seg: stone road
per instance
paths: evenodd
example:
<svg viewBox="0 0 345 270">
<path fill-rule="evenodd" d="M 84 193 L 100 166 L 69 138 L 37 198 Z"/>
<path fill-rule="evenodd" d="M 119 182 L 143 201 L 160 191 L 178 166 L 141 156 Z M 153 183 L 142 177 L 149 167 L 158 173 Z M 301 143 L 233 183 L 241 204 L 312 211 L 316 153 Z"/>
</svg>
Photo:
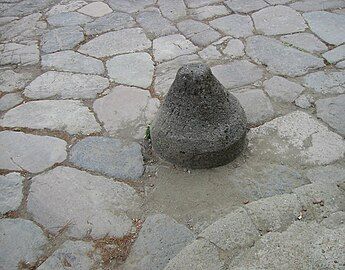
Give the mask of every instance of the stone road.
<svg viewBox="0 0 345 270">
<path fill-rule="evenodd" d="M 154 270 L 345 269 L 345 46 L 345 0 L 104 0 L 5 0 L 0 3 L 0 269 L 86 269 Z M 239 99 L 247 114 L 249 125 L 247 150 L 231 164 L 210 170 L 188 170 L 177 168 L 158 159 L 152 152 L 145 134 L 180 66 L 191 62 L 206 62 L 221 83 Z"/>
</svg>

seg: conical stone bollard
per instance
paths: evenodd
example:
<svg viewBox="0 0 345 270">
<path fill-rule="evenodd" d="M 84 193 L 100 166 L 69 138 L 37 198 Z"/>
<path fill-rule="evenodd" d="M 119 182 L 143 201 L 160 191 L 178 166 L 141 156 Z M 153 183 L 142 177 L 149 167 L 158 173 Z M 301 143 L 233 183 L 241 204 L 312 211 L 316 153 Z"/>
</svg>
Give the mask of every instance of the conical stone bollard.
<svg viewBox="0 0 345 270">
<path fill-rule="evenodd" d="M 226 92 L 224 88 L 218 80 L 213 75 L 209 67 L 203 64 L 189 64 L 180 68 L 172 85 L 169 90 L 161 107 L 152 125 L 151 132 L 152 145 L 155 152 L 163 159 L 177 165 L 188 168 L 208 168 L 220 166 L 228 163 L 237 157 L 244 148 L 246 144 L 247 121 L 244 111 L 239 102 L 234 96 Z"/>
</svg>

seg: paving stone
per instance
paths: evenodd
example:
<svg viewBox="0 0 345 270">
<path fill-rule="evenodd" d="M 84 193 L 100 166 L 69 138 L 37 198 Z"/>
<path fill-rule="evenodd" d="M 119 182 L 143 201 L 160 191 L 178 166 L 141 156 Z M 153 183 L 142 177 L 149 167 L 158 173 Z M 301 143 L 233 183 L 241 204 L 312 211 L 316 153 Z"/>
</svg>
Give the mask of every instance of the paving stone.
<svg viewBox="0 0 345 270">
<path fill-rule="evenodd" d="M 213 60 L 222 58 L 222 54 L 218 51 L 216 47 L 212 45 L 209 45 L 209 46 L 202 50 L 198 52 L 198 54 L 202 59 L 207 60 Z"/>
<path fill-rule="evenodd" d="M 0 264 L 3 269 L 10 270 L 14 270 L 18 269 L 18 265 L 22 262 L 26 264 L 34 264 L 38 258 L 43 255 L 43 248 L 48 242 L 41 229 L 31 221 L 18 218 L 19 219 L 1 219 L 0 222 Z"/>
<path fill-rule="evenodd" d="M 232 10 L 232 11 L 242 13 L 248 13 L 254 11 L 259 10 L 269 5 L 264 1 L 262 0 L 229 0 L 224 3 Z"/>
<path fill-rule="evenodd" d="M 345 59 L 345 45 L 341 45 L 333 49 L 322 54 L 322 55 L 328 62 L 333 64 L 341 60 Z"/>
<path fill-rule="evenodd" d="M 65 12 L 63 13 L 59 13 L 48 17 L 47 20 L 48 23 L 53 26 L 69 26 L 82 25 L 91 21 L 92 21 L 92 18 L 83 14 L 81 14 L 77 12 Z"/>
<path fill-rule="evenodd" d="M 151 35 L 152 35 L 152 38 L 163 36 L 176 33 L 177 31 L 176 27 L 168 20 L 162 16 L 158 9 L 153 9 L 151 10 L 144 11 L 140 13 L 139 13 L 136 20 L 141 26 L 144 29 Z"/>
<path fill-rule="evenodd" d="M 266 2 L 272 5 L 280 5 L 278 4 L 282 5 L 290 2 L 293 0 L 266 0 Z"/>
<path fill-rule="evenodd" d="M 339 0 L 302 0 L 304 1 L 300 1 L 290 4 L 290 7 L 299 11 L 307 12 L 308 11 L 314 11 L 330 9 L 344 8 L 345 7 L 345 3 L 343 1 Z"/>
<path fill-rule="evenodd" d="M 294 77 L 295 76 L 302 75 L 308 72 L 309 70 L 319 68 L 324 66 L 323 60 L 310 54 L 302 52 L 296 49 L 289 47 L 284 46 L 282 43 L 274 39 L 262 36 L 254 36 L 247 39 L 246 53 L 255 61 L 267 65 L 268 70 L 273 73 L 283 75 Z"/>
<path fill-rule="evenodd" d="M 228 35 L 232 36 L 236 38 L 245 37 L 249 36 L 253 34 L 253 24 L 251 18 L 249 17 L 251 16 L 234 14 L 235 15 L 230 15 L 216 19 L 210 22 L 210 25 L 216 29 Z"/>
<path fill-rule="evenodd" d="M 101 17 L 112 12 L 113 11 L 106 3 L 100 2 L 93 2 L 77 10 L 79 12 L 92 17 Z"/>
<path fill-rule="evenodd" d="M 22 104 L 8 111 L 0 121 L 0 125 L 7 127 L 24 127 L 32 129 L 44 129 L 59 130 L 67 132 L 71 134 L 76 134 L 80 133 L 85 135 L 102 130 L 100 126 L 96 121 L 93 115 L 86 106 L 83 105 L 80 101 L 64 100 L 44 100 L 40 101 L 33 101 Z"/>
<path fill-rule="evenodd" d="M 317 117 L 321 119 L 334 129 L 335 131 L 344 136 L 345 136 L 345 94 L 334 97 L 323 99 L 321 99 L 317 101 L 316 102 Z"/>
<path fill-rule="evenodd" d="M 264 81 L 263 85 L 264 85 L 265 90 L 269 96 L 279 101 L 288 102 L 292 102 L 303 92 L 304 88 L 300 85 L 294 82 L 292 82 L 282 77 L 277 76 L 273 76 L 271 79 Z"/>
<path fill-rule="evenodd" d="M 213 6 L 206 6 L 191 10 L 191 12 L 190 12 L 193 18 L 197 20 L 206 20 L 210 19 L 214 17 L 224 16 L 229 14 L 230 13 L 227 8 L 223 5 L 215 5 Z"/>
<path fill-rule="evenodd" d="M 159 214 L 148 216 L 145 221 L 125 263 L 122 269 L 162 270 L 171 259 L 172 259 L 187 245 L 195 239 L 193 233 L 183 225 L 178 223 L 167 215 Z"/>
<path fill-rule="evenodd" d="M 250 152 L 254 155 L 258 155 L 262 161 L 269 158 L 270 162 L 277 159 L 281 162 L 292 165 L 297 163 L 301 164 L 326 165 L 344 157 L 345 145 L 341 136 L 331 131 L 326 127 L 306 113 L 301 111 L 295 111 L 284 116 L 276 118 L 271 121 L 266 123 L 259 127 L 250 130 L 248 134 Z M 308 144 L 304 143 L 308 140 Z"/>
<path fill-rule="evenodd" d="M 331 71 L 327 72 L 323 71 L 317 71 L 319 72 L 312 73 L 305 76 L 304 77 L 304 85 L 307 87 L 312 88 L 315 92 L 320 93 L 326 94 L 331 93 L 329 94 L 344 93 L 345 91 L 345 71 Z"/>
<path fill-rule="evenodd" d="M 114 12 L 99 18 L 95 19 L 95 20 L 84 25 L 83 29 L 84 28 L 87 35 L 94 35 L 104 33 L 104 32 L 120 30 L 124 28 L 129 28 L 134 26 L 135 22 L 133 18 L 128 14 L 120 12 Z"/>
<path fill-rule="evenodd" d="M 297 98 L 296 98 L 294 102 L 296 106 L 301 107 L 299 108 L 307 109 L 311 107 L 312 105 L 310 101 L 310 98 L 309 97 L 305 95 L 302 95 Z"/>
<path fill-rule="evenodd" d="M 283 36 L 279 39 L 283 42 L 298 48 L 309 52 L 320 52 L 324 51 L 328 49 L 327 46 L 316 37 L 312 34 L 308 33 L 298 33 L 294 34 Z"/>
<path fill-rule="evenodd" d="M 238 92 L 232 92 L 233 95 L 238 99 L 244 110 L 246 114 L 247 118 L 248 124 L 253 125 L 257 125 L 265 122 L 273 118 L 274 114 L 275 114 L 271 103 L 269 99 L 262 90 L 258 89 L 249 89 L 244 91 Z"/>
<path fill-rule="evenodd" d="M 197 51 L 197 47 L 195 46 L 188 40 L 183 36 L 178 34 L 174 34 L 176 35 L 171 35 L 158 38 L 153 41 L 153 51 L 155 58 L 155 60 L 160 62 L 170 60 L 179 56 L 187 54 L 191 54 Z"/>
<path fill-rule="evenodd" d="M 224 48 L 223 53 L 224 53 L 232 58 L 240 57 L 244 55 L 244 46 L 241 40 L 237 39 L 230 39 L 228 42 L 227 46 Z"/>
<path fill-rule="evenodd" d="M 5 95 L 0 98 L 0 111 L 5 111 L 21 103 L 22 103 L 23 99 L 19 93 L 10 93 Z"/>
<path fill-rule="evenodd" d="M 0 91 L 3 92 L 7 93 L 12 92 L 19 90 L 20 90 L 25 87 L 26 84 L 32 80 L 33 76 L 33 75 L 28 72 L 23 72 L 17 73 L 12 70 L 0 70 Z"/>
<path fill-rule="evenodd" d="M 50 232 L 54 234 L 58 233 L 61 229 L 66 228 L 65 234 L 71 237 L 82 238 L 88 235 L 94 238 L 102 238 L 106 236 L 120 238 L 128 234 L 132 227 L 132 221 L 126 214 L 137 210 L 140 203 L 140 199 L 135 190 L 126 184 L 114 181 L 105 177 L 92 175 L 86 172 L 67 167 L 57 167 L 45 173 L 34 177 L 29 192 L 27 205 L 28 211 L 33 217 L 35 221 L 41 224 Z"/>
<path fill-rule="evenodd" d="M 183 0 L 158 0 L 158 4 L 163 16 L 171 20 L 177 20 L 186 16 L 186 8 L 185 4 Z"/>
<path fill-rule="evenodd" d="M 23 196 L 22 190 L 23 188 L 23 183 L 24 177 L 23 177 L 18 173 L 8 173 L 10 174 L 2 175 L 0 177 L 0 214 L 4 214 L 10 211 L 15 211 L 20 206 Z"/>
<path fill-rule="evenodd" d="M 47 70 L 48 69 L 52 69 L 62 71 L 66 71 L 82 73 L 91 74 L 104 74 L 104 67 L 103 62 L 99 60 L 91 57 L 89 57 L 73 51 L 63 51 L 61 52 L 56 52 L 51 54 L 43 55 L 41 62 L 43 68 Z"/>
<path fill-rule="evenodd" d="M 117 31 L 105 33 L 95 38 L 84 44 L 80 47 L 78 51 L 85 54 L 96 57 L 103 57 L 126 53 L 134 52 L 143 50 L 147 49 L 151 46 L 151 42 L 140 28 L 133 28 L 129 29 L 125 29 Z"/>
<path fill-rule="evenodd" d="M 67 155 L 66 149 L 67 143 L 63 140 L 53 137 L 32 135 L 20 132 L 2 131 L 0 134 L 0 145 L 2 150 L 0 156 L 1 163 L 0 168 L 2 169 L 22 171 L 25 170 L 34 173 L 40 172 L 52 166 L 57 163 L 62 162 L 66 159 Z"/>
<path fill-rule="evenodd" d="M 62 3 L 58 4 L 54 6 L 47 12 L 46 11 L 46 15 L 51 16 L 60 13 L 70 12 L 75 11 L 83 6 L 87 5 L 88 3 L 82 0 L 76 0 L 78 1 L 72 0 L 70 1 L 66 1 Z"/>
<path fill-rule="evenodd" d="M 37 44 L 23 45 L 24 44 L 14 43 L 7 43 L 5 44 L 0 44 L 0 66 L 3 65 L 20 65 L 24 66 L 37 64 L 39 61 L 39 52 Z"/>
<path fill-rule="evenodd" d="M 111 5 L 109 6 L 115 10 L 116 10 L 128 13 L 132 13 L 137 12 L 143 9 L 147 6 L 154 4 L 154 0 L 109 0 L 108 4 Z"/>
<path fill-rule="evenodd" d="M 134 87 L 118 86 L 113 88 L 109 94 L 95 101 L 93 107 L 99 119 L 104 123 L 104 127 L 110 134 L 122 137 L 129 138 L 133 137 L 138 138 L 143 138 L 148 124 L 150 124 L 154 116 L 158 109 L 159 103 L 158 99 L 150 97 L 149 91 L 140 89 Z"/>
<path fill-rule="evenodd" d="M 37 0 L 33 2 L 30 0 L 23 0 L 25 1 L 20 1 L 17 3 L 15 3 L 9 8 L 3 12 L 2 11 L 2 16 L 23 16 L 31 14 L 42 10 L 48 7 L 56 2 L 56 0 Z"/>
<path fill-rule="evenodd" d="M 345 60 L 343 61 L 342 61 L 336 64 L 336 67 L 339 68 L 344 69 L 345 67 Z"/>
<path fill-rule="evenodd" d="M 262 78 L 264 72 L 260 68 L 246 60 L 238 60 L 225 65 L 218 65 L 211 68 L 212 72 L 216 77 L 226 88 L 230 88 L 242 86 L 247 85 L 253 83 Z"/>
<path fill-rule="evenodd" d="M 151 57 L 148 53 L 131 53 L 133 54 L 128 54 L 116 56 L 106 62 L 106 66 L 110 77 L 115 80 L 116 83 L 124 84 L 146 88 L 150 86 L 152 82 L 154 70 L 154 64 Z"/>
<path fill-rule="evenodd" d="M 312 183 L 333 184 L 339 184 L 343 182 L 345 182 L 345 168 L 339 165 L 329 165 L 325 166 L 315 167 L 306 171 L 306 176 Z"/>
<path fill-rule="evenodd" d="M 188 8 L 195 8 L 208 5 L 216 3 L 221 2 L 221 0 L 185 0 L 186 4 Z"/>
<path fill-rule="evenodd" d="M 79 241 L 75 241 L 67 240 L 46 260 L 36 269 L 39 270 L 64 269 L 72 268 L 70 269 L 92 269 L 95 261 L 100 260 L 100 256 L 98 254 L 94 254 L 94 246 L 89 242 Z"/>
<path fill-rule="evenodd" d="M 78 26 L 72 26 L 68 27 L 64 27 L 58 28 L 51 30 L 43 35 L 41 41 L 41 48 L 43 52 L 50 53 L 58 51 L 63 50 L 71 49 L 84 40 L 84 36 L 82 28 Z"/>
<path fill-rule="evenodd" d="M 335 45 L 339 45 L 345 42 L 345 16 L 343 15 L 328 12 L 320 11 L 315 11 L 317 12 L 304 13 L 303 16 L 307 22 L 312 32 L 313 32 L 323 40 L 331 44 Z"/>
<path fill-rule="evenodd" d="M 70 155 L 70 161 L 77 166 L 89 170 L 99 172 L 111 177 L 123 179 L 136 179 L 140 178 L 144 171 L 143 160 L 140 145 L 134 142 L 130 143 L 117 139 L 102 137 L 87 137 L 76 144 L 72 147 Z"/>
<path fill-rule="evenodd" d="M 325 227 L 331 229 L 336 229 L 342 227 L 345 222 L 345 213 L 344 211 L 340 211 L 338 212 L 332 213 L 331 215 L 322 221 L 321 222 L 320 224 Z"/>
<path fill-rule="evenodd" d="M 11 22 L 15 20 L 17 20 L 20 18 L 16 17 L 1 17 L 0 20 L 0 26 L 2 26 Z"/>
</svg>

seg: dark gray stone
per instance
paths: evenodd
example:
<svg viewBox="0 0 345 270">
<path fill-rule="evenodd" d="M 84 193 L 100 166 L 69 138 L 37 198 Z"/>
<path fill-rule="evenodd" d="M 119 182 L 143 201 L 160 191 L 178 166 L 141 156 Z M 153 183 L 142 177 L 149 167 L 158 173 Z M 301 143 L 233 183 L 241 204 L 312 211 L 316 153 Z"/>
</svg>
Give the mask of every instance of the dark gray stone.
<svg viewBox="0 0 345 270">
<path fill-rule="evenodd" d="M 168 161 L 185 167 L 196 168 L 209 168 L 223 165 L 231 161 L 242 151 L 245 146 L 246 126 L 247 121 L 244 111 L 239 102 L 233 95 L 226 93 L 224 88 L 214 76 L 211 71 L 206 65 L 200 64 L 191 64 L 181 67 L 163 103 L 153 124 L 151 132 L 153 147 L 157 154 Z"/>
</svg>

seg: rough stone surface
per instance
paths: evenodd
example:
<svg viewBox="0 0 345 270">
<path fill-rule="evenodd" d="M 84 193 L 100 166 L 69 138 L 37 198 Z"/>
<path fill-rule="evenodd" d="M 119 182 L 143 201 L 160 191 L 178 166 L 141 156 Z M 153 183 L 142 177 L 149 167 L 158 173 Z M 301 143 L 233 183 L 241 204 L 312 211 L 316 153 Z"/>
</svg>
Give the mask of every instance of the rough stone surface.
<svg viewBox="0 0 345 270">
<path fill-rule="evenodd" d="M 224 87 L 216 80 L 211 71 L 206 65 L 200 64 L 191 64 L 183 67 L 179 70 L 175 79 L 153 123 L 151 131 L 152 142 L 153 148 L 159 156 L 174 164 L 180 165 L 184 167 L 199 168 L 208 168 L 223 165 L 234 159 L 244 149 L 246 130 L 246 118 L 244 112 L 237 99 L 232 95 L 226 93 Z"/>
<path fill-rule="evenodd" d="M 20 90 L 25 87 L 26 84 L 32 79 L 32 75 L 30 73 L 26 72 L 18 73 L 11 70 L 1 70 L 0 73 L 0 91 L 3 92 L 10 93 L 8 92 L 13 92 L 17 90 Z"/>
<path fill-rule="evenodd" d="M 19 93 L 10 93 L 5 95 L 0 98 L 0 111 L 5 111 L 21 103 L 22 103 L 23 100 Z"/>
<path fill-rule="evenodd" d="M 191 8 L 195 8 L 208 5 L 216 3 L 221 2 L 221 0 L 185 0 L 187 7 Z"/>
<path fill-rule="evenodd" d="M 66 150 L 67 143 L 60 139 L 53 137 L 32 135 L 20 132 L 2 131 L 0 134 L 0 143 L 1 151 L 0 158 L 1 162 L 0 169 L 15 170 L 19 171 L 23 170 L 35 173 L 42 171 L 57 163 L 64 161 L 67 155 Z"/>
<path fill-rule="evenodd" d="M 39 61 L 39 52 L 37 44 L 31 44 L 27 45 L 16 43 L 8 43 L 4 44 L 0 44 L 0 65 L 16 64 L 24 66 L 37 64 Z"/>
<path fill-rule="evenodd" d="M 78 12 L 82 13 L 89 16 L 96 17 L 101 17 L 112 12 L 113 11 L 106 3 L 100 2 L 93 2 L 83 7 L 79 9 L 78 8 Z"/>
<path fill-rule="evenodd" d="M 307 170 L 306 175 L 306 176 L 310 181 L 314 183 L 333 184 L 339 184 L 345 181 L 345 170 L 342 166 L 336 165 L 329 165 L 327 166 L 317 167 Z"/>
<path fill-rule="evenodd" d="M 345 93 L 345 71 L 318 71 L 318 72 L 307 74 L 309 75 L 304 76 L 304 85 L 307 87 L 312 88 L 315 92 L 319 93 L 328 94 Z"/>
<path fill-rule="evenodd" d="M 224 53 L 232 58 L 240 57 L 244 55 L 244 46 L 241 40 L 237 39 L 230 39 L 227 45 L 223 51 L 223 53 Z"/>
<path fill-rule="evenodd" d="M 14 270 L 18 269 L 17 265 L 21 262 L 29 263 L 34 263 L 39 257 L 43 255 L 43 246 L 48 243 L 47 239 L 44 235 L 42 230 L 36 225 L 32 221 L 21 219 L 1 219 L 0 222 L 0 264 L 3 269 L 10 270 Z"/>
<path fill-rule="evenodd" d="M 55 26 L 67 26 L 82 25 L 91 21 L 92 21 L 92 18 L 83 14 L 77 13 L 79 12 L 63 12 L 65 13 L 60 13 L 50 16 L 49 16 L 47 20 L 50 25 Z"/>
<path fill-rule="evenodd" d="M 10 211 L 15 211 L 20 206 L 23 196 L 22 191 L 23 187 L 23 183 L 24 177 L 23 177 L 18 173 L 8 173 L 10 174 L 0 176 L 0 214 L 4 214 Z"/>
<path fill-rule="evenodd" d="M 163 15 L 165 17 L 171 20 L 177 20 L 186 16 L 186 8 L 185 4 L 183 0 L 158 0 L 158 4 Z"/>
<path fill-rule="evenodd" d="M 342 61 L 336 64 L 337 69 L 338 68 L 345 69 L 345 60 L 343 61 Z"/>
<path fill-rule="evenodd" d="M 260 36 L 256 36 L 247 38 L 247 43 L 246 52 L 253 60 L 265 64 L 270 72 L 283 75 L 291 76 L 291 77 L 295 76 L 302 75 L 308 72 L 309 70 L 319 68 L 324 66 L 323 60 L 319 58 L 309 54 L 300 51 L 296 49 L 284 46 L 281 42 L 271 38 Z"/>
<path fill-rule="evenodd" d="M 345 59 L 345 45 L 341 45 L 327 52 L 326 52 L 322 55 L 328 62 L 333 64 L 341 60 Z"/>
<path fill-rule="evenodd" d="M 202 59 L 207 60 L 213 60 L 222 58 L 222 54 L 218 51 L 216 47 L 212 45 L 209 46 L 199 52 L 198 54 Z"/>
<path fill-rule="evenodd" d="M 198 8 L 191 11 L 191 14 L 194 19 L 199 20 L 205 20 L 210 19 L 214 17 L 217 17 L 227 15 L 230 13 L 224 5 L 215 5 L 213 6 L 207 6 Z"/>
<path fill-rule="evenodd" d="M 253 29 L 253 24 L 251 18 L 249 17 L 251 16 L 234 14 L 216 19 L 210 22 L 210 25 L 216 29 L 228 35 L 232 36 L 236 38 L 245 37 L 252 35 Z"/>
<path fill-rule="evenodd" d="M 262 0 L 229 0 L 224 3 L 229 7 L 229 8 L 235 12 L 243 13 L 247 13 L 261 9 L 267 6 L 268 6 L 266 2 Z"/>
<path fill-rule="evenodd" d="M 147 6 L 154 4 L 154 0 L 109 0 L 109 5 L 115 10 L 116 10 L 129 13 L 133 13 L 138 11 L 142 9 Z"/>
<path fill-rule="evenodd" d="M 32 215 L 35 221 L 41 224 L 50 232 L 54 234 L 58 233 L 62 228 L 66 229 L 65 233 L 69 236 L 79 238 L 89 235 L 94 238 L 101 238 L 107 235 L 111 237 L 116 237 L 121 238 L 130 232 L 132 225 L 132 220 L 125 214 L 136 210 L 140 203 L 140 199 L 133 188 L 123 183 L 117 182 L 101 176 L 95 176 L 88 173 L 73 168 L 65 167 L 58 167 L 46 173 L 34 177 L 30 188 L 27 205 L 29 211 Z"/>
<path fill-rule="evenodd" d="M 306 95 L 302 95 L 297 98 L 296 98 L 294 102 L 296 106 L 301 107 L 299 108 L 307 109 L 311 107 L 312 105 L 310 101 L 310 98 Z"/>
<path fill-rule="evenodd" d="M 282 77 L 276 76 L 275 76 L 270 79 L 266 81 L 263 83 L 265 90 L 269 96 L 279 101 L 288 102 L 292 102 L 303 92 L 304 88 L 300 85 L 294 82 L 292 82 Z"/>
<path fill-rule="evenodd" d="M 69 1 L 63 2 L 60 4 L 54 5 L 46 14 L 50 16 L 60 13 L 67 12 L 75 11 L 88 3 L 82 0 L 78 0 L 76 1 Z"/>
<path fill-rule="evenodd" d="M 0 125 L 7 127 L 25 127 L 33 129 L 48 129 L 65 131 L 71 134 L 87 134 L 101 130 L 100 126 L 96 121 L 93 115 L 86 106 L 83 105 L 80 101 L 64 100 L 43 100 L 41 101 L 34 101 L 22 104 L 8 111 L 0 121 Z"/>
<path fill-rule="evenodd" d="M 307 12 L 308 11 L 314 11 L 330 9 L 343 8 L 345 7 L 345 3 L 341 0 L 303 0 L 290 4 L 291 7 L 299 11 Z"/>
<path fill-rule="evenodd" d="M 298 33 L 294 34 L 283 36 L 279 39 L 283 42 L 298 48 L 309 52 L 320 52 L 324 51 L 328 49 L 326 45 L 315 36 L 313 34 L 307 33 Z"/>
<path fill-rule="evenodd" d="M 102 137 L 87 137 L 72 147 L 70 154 L 70 161 L 79 167 L 93 171 L 99 172 L 111 177 L 123 179 L 136 179 L 140 178 L 144 171 L 143 160 L 140 145 L 134 142 L 130 143 L 117 139 Z"/>
</svg>

